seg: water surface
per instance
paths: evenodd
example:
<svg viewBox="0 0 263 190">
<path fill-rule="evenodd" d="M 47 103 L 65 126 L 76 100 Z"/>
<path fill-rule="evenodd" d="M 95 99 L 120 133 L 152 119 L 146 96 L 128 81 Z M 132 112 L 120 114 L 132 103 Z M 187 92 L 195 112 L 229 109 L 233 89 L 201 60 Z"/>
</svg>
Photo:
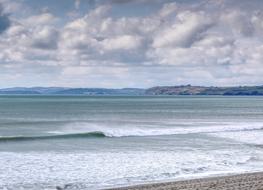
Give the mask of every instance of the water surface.
<svg viewBox="0 0 263 190">
<path fill-rule="evenodd" d="M 0 189 L 6 187 L 13 189 L 53 189 L 57 186 L 63 186 L 67 185 L 73 189 L 97 189 L 157 181 L 181 179 L 204 176 L 255 171 L 263 171 L 263 137 L 263 97 L 233 97 L 203 96 L 151 96 L 147 97 L 79 96 L 0 96 Z"/>
</svg>

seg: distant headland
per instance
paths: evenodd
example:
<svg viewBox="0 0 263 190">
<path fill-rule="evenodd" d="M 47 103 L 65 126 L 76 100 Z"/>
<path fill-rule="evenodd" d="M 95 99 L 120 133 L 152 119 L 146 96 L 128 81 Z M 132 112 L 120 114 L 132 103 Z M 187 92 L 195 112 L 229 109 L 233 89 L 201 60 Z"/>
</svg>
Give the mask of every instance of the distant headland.
<svg viewBox="0 0 263 190">
<path fill-rule="evenodd" d="M 119 89 L 99 88 L 75 88 L 53 87 L 22 87 L 6 88 L 0 89 L 0 95 L 211 95 L 234 96 L 263 96 L 263 86 L 247 86 L 225 87 L 215 87 L 213 86 L 209 87 L 201 86 L 183 85 L 178 86 L 158 86 L 146 89 L 138 88 L 123 88 Z"/>
</svg>

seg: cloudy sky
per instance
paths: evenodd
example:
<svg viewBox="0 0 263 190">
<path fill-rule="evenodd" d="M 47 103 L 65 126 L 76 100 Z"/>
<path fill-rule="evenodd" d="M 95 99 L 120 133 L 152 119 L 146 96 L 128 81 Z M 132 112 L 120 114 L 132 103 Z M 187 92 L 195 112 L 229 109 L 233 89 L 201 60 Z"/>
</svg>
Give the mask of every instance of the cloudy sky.
<svg viewBox="0 0 263 190">
<path fill-rule="evenodd" d="M 0 0 L 0 87 L 31 86 L 100 87 L 114 88 L 125 87 L 149 87 L 157 85 L 177 85 L 186 84 L 212 86 L 253 85 L 263 85 L 263 0 L 257 0 L 104 0 Z"/>
</svg>

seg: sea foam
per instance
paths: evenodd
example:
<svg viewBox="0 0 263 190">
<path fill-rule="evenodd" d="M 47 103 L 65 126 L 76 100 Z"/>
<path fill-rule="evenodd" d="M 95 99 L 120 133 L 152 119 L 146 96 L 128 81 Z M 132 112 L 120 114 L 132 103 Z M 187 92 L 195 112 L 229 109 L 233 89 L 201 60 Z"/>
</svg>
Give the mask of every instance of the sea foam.
<svg viewBox="0 0 263 190">
<path fill-rule="evenodd" d="M 107 137 L 118 137 L 141 136 L 154 136 L 169 135 L 184 134 L 207 133 L 225 132 L 234 131 L 248 131 L 259 130 L 263 129 L 263 123 L 238 123 L 233 122 L 227 123 L 221 122 L 223 123 L 205 123 L 196 125 L 194 124 L 183 127 L 182 126 L 162 127 L 161 126 L 157 127 L 142 126 L 138 127 L 133 125 L 131 126 L 117 126 L 119 127 L 111 126 L 107 126 L 97 125 L 86 123 L 73 123 L 65 127 L 60 130 L 55 131 L 51 131 L 48 133 L 55 134 L 74 134 L 89 133 L 98 132 L 103 134 Z"/>
</svg>

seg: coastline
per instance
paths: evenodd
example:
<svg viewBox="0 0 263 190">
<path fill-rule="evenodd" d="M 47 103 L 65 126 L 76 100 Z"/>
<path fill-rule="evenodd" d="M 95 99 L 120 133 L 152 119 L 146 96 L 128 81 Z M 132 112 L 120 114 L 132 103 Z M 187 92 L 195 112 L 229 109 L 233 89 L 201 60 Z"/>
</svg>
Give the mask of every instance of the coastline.
<svg viewBox="0 0 263 190">
<path fill-rule="evenodd" d="M 196 179 L 182 180 L 181 181 L 165 182 L 145 184 L 130 186 L 124 187 L 110 188 L 104 189 L 107 190 L 231 190 L 263 190 L 263 172 L 255 172 L 253 173 L 236 174 L 214 177 L 208 177 Z"/>
</svg>

